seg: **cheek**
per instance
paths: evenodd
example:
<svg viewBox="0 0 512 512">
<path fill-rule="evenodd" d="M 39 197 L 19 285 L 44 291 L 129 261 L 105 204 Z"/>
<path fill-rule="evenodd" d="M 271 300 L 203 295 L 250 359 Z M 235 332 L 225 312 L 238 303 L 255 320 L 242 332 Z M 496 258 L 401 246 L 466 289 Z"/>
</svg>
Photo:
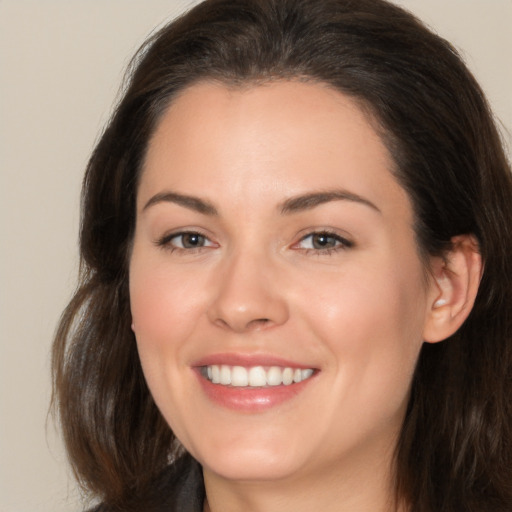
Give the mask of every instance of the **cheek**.
<svg viewBox="0 0 512 512">
<path fill-rule="evenodd" d="M 403 264 L 391 262 L 382 262 L 375 266 L 367 265 L 353 266 L 334 275 L 317 276 L 313 279 L 304 279 L 300 288 L 295 294 L 298 300 L 302 300 L 303 314 L 307 315 L 311 323 L 325 334 L 322 338 L 333 339 L 342 341 L 365 336 L 368 343 L 374 338 L 386 339 L 390 342 L 398 342 L 402 339 L 414 340 L 422 328 L 424 316 L 425 296 L 423 289 L 421 267 L 404 260 Z M 369 332 L 374 334 L 368 337 Z"/>
<path fill-rule="evenodd" d="M 187 340 L 194 329 L 203 306 L 204 300 L 200 293 L 199 278 L 193 275 L 187 277 L 181 272 L 170 272 L 168 266 L 144 254 L 139 254 L 134 250 L 130 266 L 130 301 L 134 328 L 141 365 L 149 388 L 158 407 L 177 437 L 183 441 L 188 439 L 188 430 L 183 420 L 183 404 L 192 400 L 189 387 L 186 385 L 189 369 L 186 365 Z"/>
<path fill-rule="evenodd" d="M 200 277 L 194 274 L 188 275 L 178 271 L 171 271 L 164 265 L 158 262 L 145 262 L 134 255 L 130 267 L 130 299 L 132 315 L 136 334 L 147 343 L 173 347 L 174 341 L 186 337 L 188 331 L 192 329 L 197 318 L 202 312 L 205 299 L 201 293 Z"/>
<path fill-rule="evenodd" d="M 358 397 L 359 403 L 374 403 L 382 399 L 385 393 L 389 393 L 387 401 L 394 397 L 392 409 L 401 405 L 407 393 L 422 342 L 425 305 L 420 264 L 385 260 L 380 262 L 377 271 L 373 271 L 371 266 L 352 267 L 350 271 L 341 273 L 338 278 L 315 282 L 315 290 L 303 288 L 299 294 L 309 299 L 303 303 L 302 314 L 307 320 L 308 328 L 314 331 L 315 338 L 323 340 L 325 347 L 331 354 L 330 360 L 336 367 L 338 388 L 351 397 Z"/>
<path fill-rule="evenodd" d="M 168 421 L 176 415 L 175 404 L 180 402 L 180 396 L 186 396 L 188 391 L 184 384 L 183 376 L 189 371 L 186 365 L 188 346 L 186 342 L 195 328 L 199 317 L 204 309 L 199 278 L 194 275 L 188 276 L 182 272 L 171 272 L 165 263 L 134 252 L 130 266 L 130 299 L 133 323 L 141 365 L 150 390 L 158 406 Z M 181 432 L 178 427 L 174 433 Z"/>
</svg>

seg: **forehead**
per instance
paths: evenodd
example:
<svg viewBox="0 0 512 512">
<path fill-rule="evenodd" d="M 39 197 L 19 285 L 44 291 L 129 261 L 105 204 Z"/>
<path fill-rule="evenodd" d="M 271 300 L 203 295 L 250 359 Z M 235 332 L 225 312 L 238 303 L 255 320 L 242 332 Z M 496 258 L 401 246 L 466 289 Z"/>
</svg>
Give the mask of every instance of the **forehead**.
<svg viewBox="0 0 512 512">
<path fill-rule="evenodd" d="M 163 116 L 149 144 L 138 195 L 142 200 L 166 187 L 183 193 L 202 192 L 245 202 L 244 206 L 257 203 L 262 194 L 273 196 L 293 195 L 315 190 L 345 187 L 354 193 L 368 196 L 372 203 L 387 199 L 409 202 L 392 173 L 393 161 L 367 114 L 354 100 L 323 84 L 285 81 L 278 81 L 262 85 L 231 87 L 217 83 L 205 82 L 188 87 L 172 102 Z"/>
</svg>

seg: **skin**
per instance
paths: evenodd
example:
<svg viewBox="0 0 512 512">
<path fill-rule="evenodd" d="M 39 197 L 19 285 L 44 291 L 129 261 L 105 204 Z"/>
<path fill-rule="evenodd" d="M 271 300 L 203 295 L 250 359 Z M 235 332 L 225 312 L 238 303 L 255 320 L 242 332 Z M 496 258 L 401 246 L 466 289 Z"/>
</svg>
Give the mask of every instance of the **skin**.
<svg viewBox="0 0 512 512">
<path fill-rule="evenodd" d="M 414 239 L 412 205 L 391 172 L 394 162 L 366 116 L 353 100 L 322 85 L 280 81 L 241 89 L 203 82 L 187 88 L 169 107 L 151 139 L 138 191 L 136 228 L 130 265 L 130 292 L 133 323 L 143 370 L 158 407 L 181 442 L 203 466 L 208 500 L 205 511 L 379 511 L 396 510 L 392 498 L 393 452 L 406 407 L 413 371 L 424 339 L 444 337 L 434 325 L 455 316 L 445 303 L 435 312 L 437 300 L 454 287 L 440 287 L 433 276 L 428 279 Z M 257 413 L 228 409 L 210 401 L 201 388 L 194 365 L 200 358 L 218 353 L 271 354 L 317 369 L 316 375 L 297 396 L 276 407 Z M 334 199 L 283 213 L 282 204 L 291 198 L 324 191 L 345 191 L 350 199 Z M 191 203 L 160 196 L 169 193 L 198 197 L 218 212 L 200 211 Z M 182 231 L 200 232 L 204 239 L 196 248 L 180 248 Z M 331 249 L 313 245 L 311 233 L 329 231 Z"/>
</svg>

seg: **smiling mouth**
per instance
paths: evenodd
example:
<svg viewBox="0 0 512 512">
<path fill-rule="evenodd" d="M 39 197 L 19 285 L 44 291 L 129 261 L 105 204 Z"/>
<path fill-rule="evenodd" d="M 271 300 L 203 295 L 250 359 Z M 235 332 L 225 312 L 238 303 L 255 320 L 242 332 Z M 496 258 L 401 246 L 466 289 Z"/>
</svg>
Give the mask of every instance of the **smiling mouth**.
<svg viewBox="0 0 512 512">
<path fill-rule="evenodd" d="M 315 371 L 313 368 L 297 368 L 274 366 L 267 367 L 259 366 L 246 367 L 242 366 L 220 365 L 209 365 L 200 367 L 200 372 L 203 377 L 213 384 L 217 384 L 222 386 L 256 388 L 263 388 L 279 386 L 290 386 L 304 381 L 312 377 Z"/>
</svg>

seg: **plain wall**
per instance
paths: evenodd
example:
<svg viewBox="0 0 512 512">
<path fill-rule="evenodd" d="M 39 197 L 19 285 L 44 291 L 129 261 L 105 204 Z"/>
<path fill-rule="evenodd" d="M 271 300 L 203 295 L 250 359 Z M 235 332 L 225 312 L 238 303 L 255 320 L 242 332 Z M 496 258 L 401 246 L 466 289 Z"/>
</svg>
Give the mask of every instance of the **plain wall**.
<svg viewBox="0 0 512 512">
<path fill-rule="evenodd" d="M 77 234 L 80 183 L 87 158 L 109 114 L 129 58 L 152 29 L 194 2 L 173 0 L 0 0 L 0 386 L 0 512 L 73 512 L 81 509 L 76 490 L 67 468 L 65 456 L 51 420 L 46 424 L 50 390 L 50 345 L 56 322 L 74 287 L 77 270 Z M 512 127 L 512 0 L 400 0 L 401 4 L 418 14 L 428 24 L 458 47 L 481 83 L 505 129 L 504 136 L 510 147 Z"/>
</svg>

